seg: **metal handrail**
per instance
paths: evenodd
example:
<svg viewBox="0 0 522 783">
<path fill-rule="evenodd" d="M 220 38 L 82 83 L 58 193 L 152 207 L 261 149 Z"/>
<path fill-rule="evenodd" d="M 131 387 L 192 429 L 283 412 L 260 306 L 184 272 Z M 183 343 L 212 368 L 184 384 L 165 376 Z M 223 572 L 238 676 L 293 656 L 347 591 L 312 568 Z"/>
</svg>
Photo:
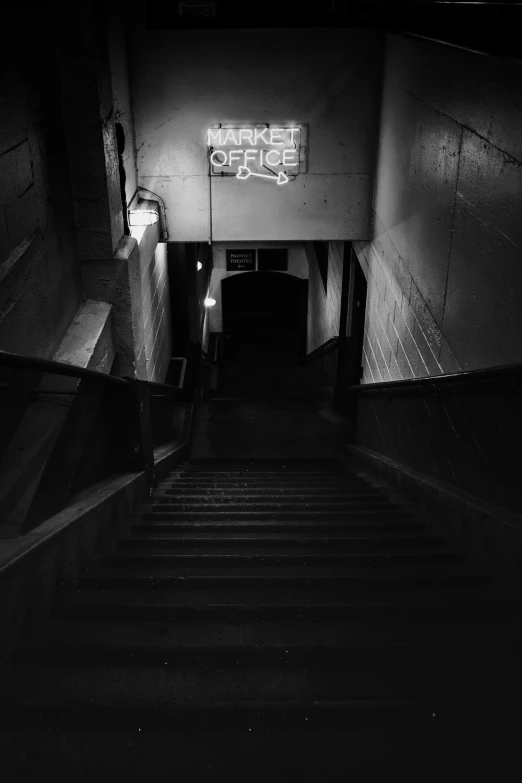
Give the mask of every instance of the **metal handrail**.
<svg viewBox="0 0 522 783">
<path fill-rule="evenodd" d="M 318 358 L 328 353 L 338 347 L 340 338 L 337 336 L 331 338 L 313 351 L 305 356 L 301 359 L 301 363 L 305 364 Z"/>
<path fill-rule="evenodd" d="M 202 349 L 200 349 L 205 361 L 207 364 L 216 365 L 220 363 L 216 360 L 210 358 L 208 352 L 207 352 Z"/>
<path fill-rule="evenodd" d="M 184 385 L 185 373 L 186 371 L 187 361 L 186 357 L 171 357 L 171 362 L 178 361 L 182 361 L 182 366 L 180 374 L 179 385 L 172 388 L 177 388 L 182 389 Z"/>
<path fill-rule="evenodd" d="M 141 380 L 127 377 L 119 378 L 105 373 L 84 368 L 58 361 L 25 356 L 0 350 L 0 365 L 28 368 L 38 370 L 47 373 L 78 378 L 91 379 L 114 385 L 127 386 L 135 381 Z M 182 389 L 184 380 L 187 361 L 185 357 L 172 357 L 183 362 L 179 386 L 175 386 L 144 380 L 150 388 L 162 388 L 169 391 Z"/>
<path fill-rule="evenodd" d="M 455 373 L 437 375 L 405 380 L 353 385 L 347 387 L 349 391 L 360 393 L 372 392 L 383 393 L 390 393 L 395 390 L 414 390 L 418 387 L 437 387 L 441 385 L 465 384 L 474 383 L 478 381 L 490 382 L 507 378 L 512 375 L 522 373 L 522 363 L 512 365 L 503 365 L 494 367 Z"/>
<path fill-rule="evenodd" d="M 115 385 L 123 385 L 127 386 L 131 379 L 127 379 L 119 378 L 100 372 L 83 368 L 73 365 L 58 361 L 25 356 L 10 352 L 0 350 L 0 365 L 28 368 L 42 371 L 42 372 L 79 378 L 91 379 Z"/>
</svg>

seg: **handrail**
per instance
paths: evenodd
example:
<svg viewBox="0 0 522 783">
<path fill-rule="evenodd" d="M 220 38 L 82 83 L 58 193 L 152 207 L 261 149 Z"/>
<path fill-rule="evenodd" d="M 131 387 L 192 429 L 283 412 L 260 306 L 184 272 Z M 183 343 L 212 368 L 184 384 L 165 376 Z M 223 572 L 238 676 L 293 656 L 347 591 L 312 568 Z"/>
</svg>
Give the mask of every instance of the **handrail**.
<svg viewBox="0 0 522 783">
<path fill-rule="evenodd" d="M 187 361 L 186 357 L 171 357 L 170 362 L 178 361 L 182 361 L 182 366 L 180 375 L 179 384 L 177 387 L 171 387 L 176 388 L 182 389 L 184 385 L 185 373 L 186 371 Z"/>
<path fill-rule="evenodd" d="M 127 385 L 137 380 L 142 380 L 128 377 L 120 378 L 101 372 L 87 369 L 59 361 L 24 356 L 19 354 L 0 350 L 0 366 L 4 365 L 16 367 L 32 368 L 36 370 L 41 370 L 46 373 L 63 375 L 72 377 L 98 380 L 108 383 L 123 385 Z M 186 367 L 187 361 L 185 357 L 172 357 L 171 361 L 179 359 L 182 363 L 182 368 L 179 386 L 175 386 L 151 381 L 143 380 L 151 388 L 162 388 L 168 391 L 177 391 L 183 388 Z"/>
<path fill-rule="evenodd" d="M 205 362 L 212 365 L 217 365 L 218 361 L 209 358 L 209 354 L 201 348 L 200 350 L 202 355 L 203 355 Z"/>
<path fill-rule="evenodd" d="M 29 426 L 36 426 L 36 432 L 46 431 L 48 411 L 32 404 L 36 395 L 64 395 L 69 398 L 65 404 L 51 399 L 54 412 L 57 405 L 64 409 L 50 419 L 49 442 L 36 443 L 35 463 L 39 471 L 38 482 L 30 489 L 28 506 L 20 512 L 10 494 L 0 497 L 2 522 L 0 537 L 19 535 L 33 528 L 54 513 L 65 507 L 70 497 L 101 479 L 118 472 L 143 472 L 149 490 L 155 485 L 154 450 L 179 434 L 179 413 L 189 398 L 183 387 L 187 360 L 182 356 L 181 387 L 130 377 L 121 378 L 58 361 L 24 356 L 0 350 L 0 367 L 14 368 L 15 382 L 3 386 L 13 391 L 4 401 L 6 412 L 0 445 L 0 456 L 5 465 L 12 462 L 14 481 L 24 481 L 27 475 L 27 465 L 17 455 L 17 441 Z M 75 378 L 74 385 L 60 383 L 54 392 L 49 389 L 60 376 Z M 46 375 L 51 376 L 41 389 L 34 389 L 35 381 Z M 25 371 L 19 378 L 17 368 Z"/>
<path fill-rule="evenodd" d="M 121 385 L 128 386 L 129 379 L 118 378 L 105 373 L 78 367 L 77 366 L 58 361 L 25 356 L 10 352 L 0 350 L 0 365 L 29 368 L 48 373 L 68 376 L 78 378 L 93 379 L 116 385 Z"/>
<path fill-rule="evenodd" d="M 331 338 L 313 351 L 301 359 L 301 364 L 306 364 L 328 353 L 338 347 L 340 338 L 337 336 Z"/>
<path fill-rule="evenodd" d="M 404 380 L 354 385 L 348 387 L 349 391 L 360 393 L 370 392 L 374 391 L 378 392 L 399 389 L 413 389 L 419 386 L 432 386 L 442 384 L 446 385 L 472 383 L 479 381 L 492 381 L 507 377 L 515 373 L 522 373 L 522 363 L 512 365 L 504 365 L 476 370 L 464 371 L 456 373 L 444 374 Z"/>
</svg>

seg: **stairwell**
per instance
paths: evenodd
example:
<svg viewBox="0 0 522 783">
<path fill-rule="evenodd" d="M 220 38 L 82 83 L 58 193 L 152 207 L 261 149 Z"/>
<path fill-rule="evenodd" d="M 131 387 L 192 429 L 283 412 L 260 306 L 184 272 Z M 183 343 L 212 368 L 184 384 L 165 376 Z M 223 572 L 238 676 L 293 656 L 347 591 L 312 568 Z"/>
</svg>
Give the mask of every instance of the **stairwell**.
<svg viewBox="0 0 522 783">
<path fill-rule="evenodd" d="M 391 771 L 416 780 L 461 780 L 473 770 L 497 769 L 509 750 L 508 731 L 520 694 L 517 656 L 519 603 L 504 596 L 488 574 L 480 573 L 452 544 L 431 533 L 409 504 L 354 465 L 341 459 L 217 458 L 197 459 L 179 466 L 154 492 L 151 502 L 137 509 L 77 580 L 61 582 L 52 610 L 52 622 L 42 635 L 27 634 L 12 659 L 9 753 L 27 754 L 13 779 L 36 780 L 43 764 L 56 779 L 97 780 L 259 781 L 264 780 L 385 780 Z"/>
</svg>

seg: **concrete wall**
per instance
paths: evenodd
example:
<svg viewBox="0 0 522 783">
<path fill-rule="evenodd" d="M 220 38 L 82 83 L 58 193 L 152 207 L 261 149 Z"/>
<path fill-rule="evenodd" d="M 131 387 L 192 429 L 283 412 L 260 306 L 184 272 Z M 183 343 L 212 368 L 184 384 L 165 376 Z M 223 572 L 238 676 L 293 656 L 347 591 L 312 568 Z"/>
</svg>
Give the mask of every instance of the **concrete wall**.
<svg viewBox="0 0 522 783">
<path fill-rule="evenodd" d="M 112 4 L 109 22 L 107 26 L 114 114 L 114 120 L 122 125 L 125 137 L 125 147 L 123 155 L 123 162 L 126 176 L 125 187 L 126 200 L 128 206 L 137 189 L 136 158 L 132 103 L 128 71 L 127 49 L 121 10 Z"/>
<path fill-rule="evenodd" d="M 166 243 L 159 243 L 160 228 L 158 222 L 151 226 L 131 228 L 131 235 L 138 242 L 139 254 L 139 302 L 134 302 L 133 308 L 143 323 L 135 330 L 135 338 L 139 343 L 137 350 L 138 354 L 143 354 L 146 371 L 146 380 L 164 383 L 171 355 L 171 326 Z M 141 200 L 138 205 L 144 209 L 158 209 L 157 202 Z"/>
<path fill-rule="evenodd" d="M 123 223 L 110 61 L 107 32 L 99 19 L 99 10 L 94 0 L 85 3 L 62 5 L 56 21 L 61 64 L 67 144 L 66 151 L 69 161 L 80 257 L 82 261 L 111 259 L 123 234 Z"/>
<path fill-rule="evenodd" d="M 307 354 L 312 352 L 330 339 L 339 335 L 339 327 L 344 243 L 340 241 L 330 241 L 328 251 L 328 267 L 326 292 L 312 246 L 306 246 L 310 261 L 310 274 L 308 308 Z"/>
<path fill-rule="evenodd" d="M 158 243 L 142 278 L 144 295 L 151 298 L 150 308 L 146 312 L 145 327 L 145 352 L 147 368 L 147 378 L 152 381 L 164 382 L 166 377 L 172 352 L 171 347 L 172 339 L 171 334 L 170 305 L 168 281 L 166 243 Z"/>
<path fill-rule="evenodd" d="M 28 20 L 11 7 L 2 16 L 3 63 L 0 84 L 0 349 L 45 358 L 52 357 L 81 302 L 81 290 L 67 160 L 63 154 L 64 142 L 61 81 L 51 35 L 44 40 L 37 35 L 46 11 L 35 9 Z M 20 29 L 23 29 L 24 49 L 31 52 L 37 68 L 20 53 Z"/>
<path fill-rule="evenodd" d="M 522 289 L 521 245 L 522 241 L 521 207 L 522 105 L 520 64 L 430 43 L 388 36 L 376 182 L 373 240 L 369 243 L 356 243 L 356 251 L 368 278 L 367 319 L 364 346 L 364 382 L 408 378 L 522 362 L 522 323 L 519 300 Z"/>
<path fill-rule="evenodd" d="M 212 178 L 212 232 L 214 241 L 243 241 L 369 238 L 380 77 L 380 36 L 364 29 L 322 30 L 279 30 L 151 31 L 140 28 L 140 14 L 136 14 L 129 48 L 139 182 L 164 197 L 167 207 L 170 238 L 176 241 L 206 241 L 209 237 L 209 190 L 206 130 L 214 123 L 308 123 L 308 170 L 283 187 L 261 179 Z"/>
<path fill-rule="evenodd" d="M 209 309 L 208 324 L 204 323 L 204 331 L 221 332 L 223 328 L 221 281 L 228 277 L 240 274 L 253 274 L 249 272 L 239 272 L 226 271 L 226 249 L 251 249 L 288 247 L 288 270 L 285 274 L 293 275 L 304 279 L 308 279 L 308 264 L 303 244 L 290 245 L 280 242 L 250 243 L 246 242 L 238 243 L 228 242 L 230 243 L 213 243 L 213 268 L 208 291 L 208 296 L 216 300 L 216 304 Z M 209 339 L 207 334 L 204 339 Z"/>
</svg>

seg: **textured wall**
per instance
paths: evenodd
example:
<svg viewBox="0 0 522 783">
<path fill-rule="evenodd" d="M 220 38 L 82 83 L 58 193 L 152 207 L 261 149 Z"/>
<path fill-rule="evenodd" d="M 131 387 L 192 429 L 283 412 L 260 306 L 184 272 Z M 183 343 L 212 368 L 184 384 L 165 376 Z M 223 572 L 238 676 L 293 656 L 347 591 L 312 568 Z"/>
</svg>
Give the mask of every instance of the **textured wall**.
<svg viewBox="0 0 522 783">
<path fill-rule="evenodd" d="M 44 39 L 39 33 L 47 16 L 47 9 L 35 9 L 28 17 L 16 18 L 18 10 L 10 8 L 10 17 L 4 15 L 2 21 L 4 63 L 0 81 L 0 349 L 49 359 L 59 345 L 81 301 L 81 291 L 68 166 L 63 151 L 65 147 L 61 83 L 52 32 Z M 24 30 L 24 49 L 33 56 L 22 57 L 20 51 L 20 29 Z"/>
<path fill-rule="evenodd" d="M 522 287 L 520 252 L 522 238 L 520 181 L 522 98 L 520 87 L 521 65 L 436 44 L 388 36 L 378 155 L 373 238 L 371 243 L 356 243 L 356 251 L 369 280 L 364 349 L 365 382 L 424 376 L 522 361 L 522 320 L 518 301 Z"/>
<path fill-rule="evenodd" d="M 344 242 L 332 240 L 329 244 L 328 261 L 327 284 L 326 292 L 315 258 L 313 247 L 307 244 L 307 253 L 310 265 L 309 282 L 307 352 L 310 353 L 328 340 L 339 335 L 340 302 L 341 298 L 343 251 Z"/>
<path fill-rule="evenodd" d="M 123 222 L 115 123 L 108 42 L 104 26 L 99 24 L 98 11 L 94 2 L 63 5 L 57 18 L 64 98 L 64 113 L 67 141 L 67 152 L 70 168 L 80 256 L 81 260 L 110 259 L 123 234 Z"/>
<path fill-rule="evenodd" d="M 132 99 L 129 83 L 126 44 L 122 20 L 113 5 L 111 9 L 110 22 L 108 26 L 108 38 L 111 69 L 111 77 L 114 112 L 114 119 L 122 125 L 125 137 L 125 147 L 123 155 L 123 160 L 126 176 L 125 189 L 127 204 L 129 204 L 137 188 L 136 158 L 132 109 Z"/>
<path fill-rule="evenodd" d="M 160 230 L 159 222 L 152 226 L 131 228 L 131 233 L 138 243 L 139 252 L 141 301 L 135 308 L 140 312 L 143 323 L 142 329 L 134 331 L 143 345 L 147 380 L 159 382 L 164 382 L 167 372 L 171 355 L 171 330 L 170 307 L 167 262 L 167 247 L 165 243 L 158 243 Z M 157 202 L 141 200 L 138 205 L 143 208 L 158 208 Z M 137 350 L 141 353 L 141 345 Z"/>
<path fill-rule="evenodd" d="M 213 123 L 309 123 L 308 171 L 282 187 L 252 177 L 246 182 L 233 178 L 212 178 L 213 234 L 214 241 L 335 239 L 340 238 L 369 238 L 380 71 L 380 35 L 366 30 L 275 30 L 149 31 L 136 27 L 131 40 L 131 75 L 139 182 L 166 199 L 170 237 L 177 241 L 206 241 L 209 236 L 209 188 L 206 131 Z"/>
<path fill-rule="evenodd" d="M 145 351 L 148 379 L 157 382 L 164 382 L 166 377 L 171 355 L 171 331 L 169 291 L 167 275 L 167 256 L 165 243 L 158 243 L 142 279 L 144 295 L 148 300 L 150 295 L 151 304 L 150 309 L 145 312 Z"/>
</svg>

